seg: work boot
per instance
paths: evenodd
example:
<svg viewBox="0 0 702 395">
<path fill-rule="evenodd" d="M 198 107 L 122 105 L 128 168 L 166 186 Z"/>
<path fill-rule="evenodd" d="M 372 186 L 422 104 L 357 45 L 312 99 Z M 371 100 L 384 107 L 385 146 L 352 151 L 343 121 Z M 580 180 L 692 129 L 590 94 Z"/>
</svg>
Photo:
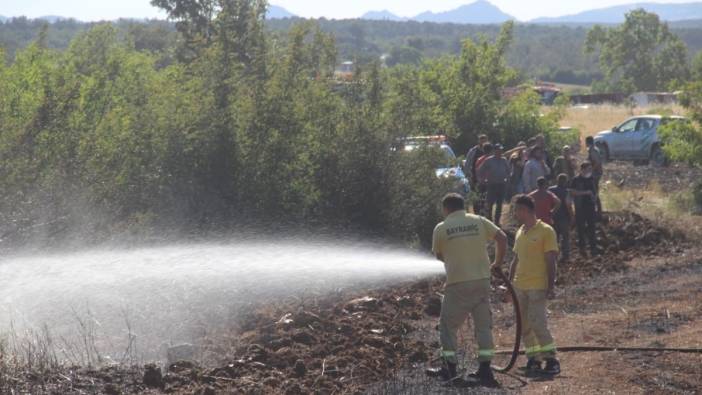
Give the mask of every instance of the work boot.
<svg viewBox="0 0 702 395">
<path fill-rule="evenodd" d="M 525 367 L 520 370 L 523 370 L 526 376 L 532 376 L 540 374 L 542 371 L 542 363 L 535 358 L 529 358 Z"/>
<path fill-rule="evenodd" d="M 469 378 L 477 381 L 479 385 L 487 387 L 496 387 L 500 385 L 496 380 L 493 373 L 490 362 L 481 362 L 477 371 L 473 373 L 469 374 Z"/>
<path fill-rule="evenodd" d="M 440 378 L 445 381 L 450 381 L 456 379 L 458 375 L 457 372 L 457 364 L 445 361 L 443 361 L 441 368 L 428 368 L 425 372 L 427 376 L 431 377 Z"/>
<path fill-rule="evenodd" d="M 559 361 L 555 358 L 550 358 L 546 359 L 546 365 L 542 371 L 544 374 L 551 375 L 555 375 L 553 376 L 560 374 L 561 370 Z"/>
</svg>

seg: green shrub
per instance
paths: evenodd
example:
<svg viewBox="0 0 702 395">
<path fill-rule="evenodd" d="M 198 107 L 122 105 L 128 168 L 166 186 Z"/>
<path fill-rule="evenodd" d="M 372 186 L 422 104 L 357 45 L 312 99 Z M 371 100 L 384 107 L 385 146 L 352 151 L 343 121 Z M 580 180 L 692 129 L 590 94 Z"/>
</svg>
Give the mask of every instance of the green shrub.
<svg viewBox="0 0 702 395">
<path fill-rule="evenodd" d="M 512 24 L 506 24 L 497 41 L 464 41 L 462 55 L 384 71 L 375 63 L 359 69 L 352 82 L 335 80 L 336 50 L 333 39 L 311 23 L 300 23 L 285 36 L 270 36 L 263 27 L 263 2 L 223 2 L 227 8 L 212 19 L 180 20 L 178 26 L 191 36 L 178 51 L 179 60 L 163 68 L 160 55 L 138 51 L 109 25 L 98 25 L 76 38 L 66 52 L 54 52 L 37 43 L 20 52 L 12 65 L 0 64 L 0 158 L 0 213 L 3 224 L 20 223 L 24 226 L 62 220 L 68 230 L 81 219 L 94 220 L 104 235 L 114 228 L 125 233 L 130 227 L 145 235 L 152 226 L 196 226 L 200 228 L 230 223 L 239 217 L 290 223 L 323 222 L 332 226 L 354 226 L 407 240 L 417 240 L 426 247 L 439 216 L 438 201 L 452 186 L 453 181 L 435 177 L 439 152 L 424 149 L 405 155 L 393 154 L 390 147 L 398 136 L 447 132 L 462 154 L 481 132 L 497 136 L 508 145 L 554 128 L 554 119 L 540 116 L 538 100 L 531 94 L 504 103 L 499 91 L 514 80 L 516 73 L 505 65 L 504 56 L 511 39 Z"/>
</svg>

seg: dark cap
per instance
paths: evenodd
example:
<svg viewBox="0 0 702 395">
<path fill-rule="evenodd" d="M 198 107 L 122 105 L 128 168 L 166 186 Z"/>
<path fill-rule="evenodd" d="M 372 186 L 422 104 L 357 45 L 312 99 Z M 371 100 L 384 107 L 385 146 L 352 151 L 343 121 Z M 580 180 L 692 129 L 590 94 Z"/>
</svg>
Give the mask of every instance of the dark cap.
<svg viewBox="0 0 702 395">
<path fill-rule="evenodd" d="M 493 146 L 494 151 L 495 150 L 500 150 L 500 151 L 504 150 L 504 149 L 503 145 L 502 145 L 498 143 Z"/>
</svg>

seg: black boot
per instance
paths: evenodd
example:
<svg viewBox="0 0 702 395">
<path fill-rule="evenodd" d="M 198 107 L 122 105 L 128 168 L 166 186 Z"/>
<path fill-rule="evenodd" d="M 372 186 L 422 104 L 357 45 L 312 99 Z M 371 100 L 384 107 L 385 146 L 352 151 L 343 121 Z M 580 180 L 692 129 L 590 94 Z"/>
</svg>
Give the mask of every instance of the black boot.
<svg viewBox="0 0 702 395">
<path fill-rule="evenodd" d="M 542 373 L 542 363 L 534 358 L 529 358 L 525 367 L 520 369 L 521 370 L 522 370 L 527 377 L 539 375 Z"/>
<path fill-rule="evenodd" d="M 561 373 L 560 365 L 559 361 L 555 358 L 549 358 L 547 359 L 546 360 L 546 365 L 543 370 L 543 373 L 549 375 L 557 375 Z"/>
<path fill-rule="evenodd" d="M 491 362 L 481 362 L 477 371 L 469 375 L 470 378 L 476 380 L 479 385 L 487 387 L 495 387 L 499 386 L 499 385 L 494 376 L 491 366 Z"/>
<path fill-rule="evenodd" d="M 425 373 L 430 377 L 440 378 L 445 381 L 448 381 L 456 379 L 458 375 L 457 372 L 457 364 L 446 361 L 443 361 L 441 368 L 432 368 L 426 369 Z"/>
</svg>

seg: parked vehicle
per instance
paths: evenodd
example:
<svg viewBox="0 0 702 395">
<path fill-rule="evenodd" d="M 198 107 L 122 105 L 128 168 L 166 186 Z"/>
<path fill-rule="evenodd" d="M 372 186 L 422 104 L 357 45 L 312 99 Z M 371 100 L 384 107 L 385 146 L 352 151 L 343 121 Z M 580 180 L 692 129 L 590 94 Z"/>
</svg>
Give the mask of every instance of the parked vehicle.
<svg viewBox="0 0 702 395">
<path fill-rule="evenodd" d="M 662 148 L 663 144 L 657 132 L 659 127 L 671 122 L 689 122 L 686 118 L 679 116 L 645 115 L 631 118 L 609 131 L 600 132 L 595 137 L 595 144 L 600 150 L 605 160 L 626 160 L 650 163 L 659 166 L 664 166 L 668 161 Z"/>
<path fill-rule="evenodd" d="M 470 184 L 454 151 L 448 143 L 446 136 L 438 135 L 434 136 L 411 137 L 400 139 L 395 149 L 407 152 L 412 151 L 419 148 L 428 146 L 438 148 L 444 154 L 444 158 L 437 166 L 435 170 L 437 177 L 453 180 L 453 188 L 449 192 L 459 193 L 467 199 L 471 191 Z"/>
</svg>

